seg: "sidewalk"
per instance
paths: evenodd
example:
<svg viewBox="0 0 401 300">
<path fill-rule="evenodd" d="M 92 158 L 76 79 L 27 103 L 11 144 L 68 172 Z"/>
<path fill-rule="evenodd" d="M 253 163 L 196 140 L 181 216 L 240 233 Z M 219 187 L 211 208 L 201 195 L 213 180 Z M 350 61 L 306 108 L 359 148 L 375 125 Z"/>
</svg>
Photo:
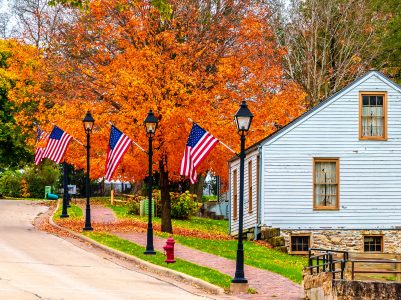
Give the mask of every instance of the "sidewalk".
<svg viewBox="0 0 401 300">
<path fill-rule="evenodd" d="M 301 286 L 282 276 L 268 271 L 245 265 L 245 276 L 248 280 L 249 286 L 257 291 L 257 294 L 245 294 L 237 296 L 242 299 L 260 300 L 263 299 L 279 299 L 288 300 L 303 299 L 303 291 Z M 235 261 L 204 252 L 175 243 L 175 257 L 203 266 L 217 270 L 233 277 L 235 270 Z M 106 222 L 111 223 L 116 219 L 112 210 L 101 206 L 92 206 L 91 209 L 92 220 L 97 223 Z M 146 232 L 122 233 L 114 232 L 112 233 L 124 239 L 129 240 L 139 245 L 146 246 Z M 164 252 L 163 248 L 166 240 L 154 235 L 154 247 L 156 251 Z"/>
</svg>

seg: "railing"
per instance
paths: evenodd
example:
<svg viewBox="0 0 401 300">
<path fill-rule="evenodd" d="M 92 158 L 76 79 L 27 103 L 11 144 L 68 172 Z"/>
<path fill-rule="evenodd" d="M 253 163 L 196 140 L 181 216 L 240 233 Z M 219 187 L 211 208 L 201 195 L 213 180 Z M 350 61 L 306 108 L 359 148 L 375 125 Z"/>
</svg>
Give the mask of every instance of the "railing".
<svg viewBox="0 0 401 300">
<path fill-rule="evenodd" d="M 351 279 L 355 280 L 355 274 L 393 274 L 397 275 L 397 279 L 401 281 L 401 260 L 383 259 L 349 259 L 349 255 L 347 251 L 333 250 L 317 248 L 310 248 L 308 252 L 308 265 L 307 269 L 309 269 L 311 275 L 326 272 L 332 273 L 333 279 L 335 279 L 337 273 L 340 273 L 340 278 L 344 280 L 344 275 L 347 263 L 351 265 Z M 396 270 L 374 269 L 376 270 L 364 269 L 356 269 L 357 264 L 396 264 Z M 338 259 L 335 258 L 342 254 L 342 258 Z M 319 253 L 313 253 L 315 252 L 321 252 Z"/>
<path fill-rule="evenodd" d="M 348 260 L 348 251 L 332 250 L 317 248 L 310 248 L 308 252 L 308 267 L 307 267 L 310 271 L 311 275 L 315 273 L 324 272 L 328 272 L 332 273 L 333 279 L 335 279 L 336 273 L 340 273 L 340 278 L 344 280 L 344 275 L 346 264 Z M 334 254 L 341 254 L 343 255 L 342 259 L 333 259 Z M 312 255 L 312 251 L 318 251 L 322 253 Z M 337 264 L 340 264 L 340 268 L 336 268 Z M 316 262 L 316 264 L 313 263 Z"/>
<path fill-rule="evenodd" d="M 395 275 L 401 274 L 401 261 L 397 260 L 390 260 L 386 259 L 388 260 L 348 260 L 351 264 L 351 279 L 354 280 L 355 276 L 355 274 L 359 273 L 376 274 L 397 274 Z M 355 268 L 355 264 L 357 263 L 382 264 L 386 263 L 389 264 L 396 264 L 396 270 L 356 270 Z"/>
</svg>

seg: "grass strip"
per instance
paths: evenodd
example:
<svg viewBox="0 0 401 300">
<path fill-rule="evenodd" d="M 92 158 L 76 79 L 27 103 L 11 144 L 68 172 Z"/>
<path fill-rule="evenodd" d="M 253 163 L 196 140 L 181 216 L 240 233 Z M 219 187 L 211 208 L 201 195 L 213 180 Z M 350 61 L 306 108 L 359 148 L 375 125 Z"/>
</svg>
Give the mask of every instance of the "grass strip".
<svg viewBox="0 0 401 300">
<path fill-rule="evenodd" d="M 293 256 L 276 250 L 270 249 L 249 241 L 244 241 L 244 254 L 245 264 L 276 273 L 281 275 L 297 283 L 301 283 L 302 279 L 302 268 L 308 264 L 306 257 L 297 256 Z M 186 246 L 190 247 L 222 257 L 234 260 L 236 259 L 237 245 L 237 241 L 215 240 L 197 238 L 174 235 L 174 239 L 178 242 Z M 188 229 L 189 228 L 207 232 L 217 232 L 227 234 L 228 221 L 222 220 L 216 220 L 194 217 L 189 220 L 172 220 L 173 228 L 181 227 Z M 127 208 L 123 206 L 111 206 L 110 206 L 119 218 L 134 218 L 146 222 L 148 218 L 129 214 Z M 154 232 L 158 235 L 167 238 L 169 234 Z M 154 222 L 160 222 L 160 218 L 154 218 Z"/>
<path fill-rule="evenodd" d="M 83 213 L 81 208 L 71 203 L 70 202 L 71 207 L 68 208 L 67 211 L 69 218 L 74 219 L 79 219 L 83 217 Z M 60 216 L 62 213 L 62 206 L 61 204 L 53 216 L 53 220 L 60 219 L 61 219 Z"/>
<path fill-rule="evenodd" d="M 131 255 L 135 256 L 141 259 L 166 268 L 190 275 L 225 289 L 228 289 L 230 285 L 231 277 L 228 275 L 206 267 L 200 266 L 184 260 L 176 258 L 176 263 L 168 264 L 164 262 L 165 256 L 160 252 L 156 251 L 156 255 L 147 255 L 143 254 L 145 248 L 136 244 L 108 233 L 90 232 L 84 232 L 83 234 L 96 241 L 107 246 L 125 253 Z"/>
<path fill-rule="evenodd" d="M 220 234 L 228 234 L 228 220 L 216 220 L 205 218 L 196 217 L 192 217 L 188 220 L 182 220 L 172 219 L 172 224 L 173 228 L 181 227 L 187 229 L 193 229 L 205 232 L 214 232 Z M 124 206 L 118 206 L 108 205 L 115 213 L 118 218 L 131 218 L 136 219 L 142 221 L 146 223 L 148 219 L 147 216 L 141 216 L 130 214 L 128 212 L 128 208 Z M 155 223 L 160 223 L 161 219 L 158 217 L 154 217 L 153 219 Z"/>
<path fill-rule="evenodd" d="M 295 282 L 300 284 L 302 280 L 302 268 L 307 265 L 307 259 L 304 257 L 294 256 L 261 246 L 253 242 L 248 241 L 244 241 L 244 258 L 245 264 L 251 266 L 270 271 L 281 275 Z M 214 240 L 204 239 L 174 235 L 175 241 L 180 243 L 180 244 L 229 259 L 236 260 L 237 240 Z M 169 234 L 154 232 L 160 236 L 167 237 Z"/>
</svg>

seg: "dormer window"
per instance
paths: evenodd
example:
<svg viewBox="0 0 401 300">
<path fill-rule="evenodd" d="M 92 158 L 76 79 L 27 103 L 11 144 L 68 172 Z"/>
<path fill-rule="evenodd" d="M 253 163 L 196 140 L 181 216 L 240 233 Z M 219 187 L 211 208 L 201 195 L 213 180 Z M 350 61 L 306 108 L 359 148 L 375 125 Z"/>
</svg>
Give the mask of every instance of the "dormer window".
<svg viewBox="0 0 401 300">
<path fill-rule="evenodd" d="M 361 92 L 360 95 L 360 140 L 387 140 L 387 94 L 384 92 Z"/>
</svg>

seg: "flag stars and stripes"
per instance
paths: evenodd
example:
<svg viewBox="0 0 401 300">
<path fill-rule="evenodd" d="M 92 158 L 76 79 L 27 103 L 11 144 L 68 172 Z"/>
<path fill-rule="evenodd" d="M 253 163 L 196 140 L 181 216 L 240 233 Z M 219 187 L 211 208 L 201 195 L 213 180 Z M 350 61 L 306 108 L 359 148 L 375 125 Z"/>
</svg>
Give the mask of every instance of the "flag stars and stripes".
<svg viewBox="0 0 401 300">
<path fill-rule="evenodd" d="M 48 158 L 52 160 L 57 163 L 60 163 L 62 160 L 66 151 L 67 147 L 69 143 L 72 138 L 69 134 L 65 132 L 55 125 L 49 137 L 49 140 L 44 150 L 43 158 Z"/>
<path fill-rule="evenodd" d="M 189 176 L 192 184 L 197 181 L 197 176 L 196 169 L 209 153 L 219 142 L 219 140 L 195 123 L 194 122 L 189 136 L 181 163 L 180 174 L 185 176 Z"/>
<path fill-rule="evenodd" d="M 44 150 L 44 148 L 40 147 L 36 149 L 35 154 L 35 165 L 39 165 L 43 158 Z"/>
<path fill-rule="evenodd" d="M 37 140 L 38 142 L 42 140 L 46 140 L 49 136 L 49 135 L 46 131 L 42 130 L 38 127 L 37 132 Z"/>
<path fill-rule="evenodd" d="M 108 147 L 108 151 L 106 163 L 106 169 L 105 171 L 106 175 L 106 179 L 110 181 L 112 179 L 113 175 L 119 164 L 124 154 L 125 154 L 132 142 L 130 138 L 124 134 L 113 125 L 112 124 L 110 135 Z"/>
<path fill-rule="evenodd" d="M 35 151 L 35 157 L 34 159 L 35 165 L 39 165 L 42 160 L 44 155 L 45 147 L 37 147 L 37 148 Z M 38 127 L 37 130 L 37 146 L 42 141 L 44 141 L 48 139 L 49 135 L 46 131 L 42 130 Z"/>
</svg>

